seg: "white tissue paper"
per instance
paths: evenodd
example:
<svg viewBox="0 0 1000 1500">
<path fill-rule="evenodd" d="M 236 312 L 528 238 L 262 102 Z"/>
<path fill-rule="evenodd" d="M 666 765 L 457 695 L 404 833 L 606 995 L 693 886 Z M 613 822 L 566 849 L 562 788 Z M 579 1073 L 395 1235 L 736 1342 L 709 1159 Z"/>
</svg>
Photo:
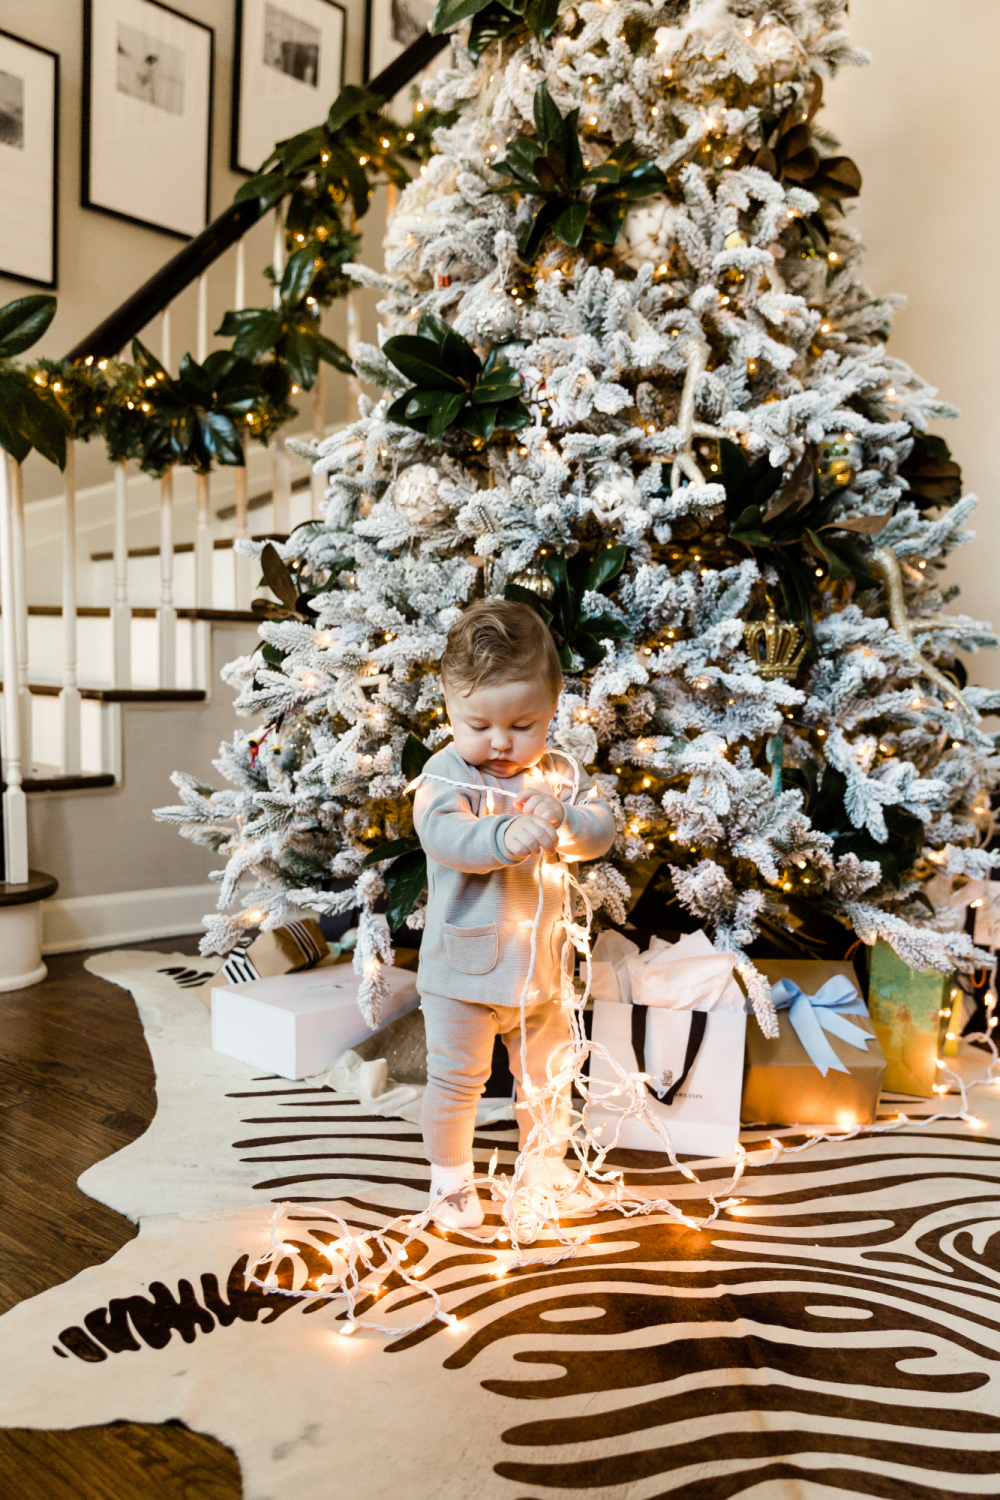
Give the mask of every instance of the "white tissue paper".
<svg viewBox="0 0 1000 1500">
<path fill-rule="evenodd" d="M 681 1010 L 724 1011 L 746 1011 L 746 1000 L 733 974 L 735 956 L 717 952 L 703 930 L 684 935 L 674 945 L 654 936 L 646 953 L 620 933 L 608 930 L 599 934 L 592 956 L 593 975 L 591 991 L 595 999 Z"/>
</svg>

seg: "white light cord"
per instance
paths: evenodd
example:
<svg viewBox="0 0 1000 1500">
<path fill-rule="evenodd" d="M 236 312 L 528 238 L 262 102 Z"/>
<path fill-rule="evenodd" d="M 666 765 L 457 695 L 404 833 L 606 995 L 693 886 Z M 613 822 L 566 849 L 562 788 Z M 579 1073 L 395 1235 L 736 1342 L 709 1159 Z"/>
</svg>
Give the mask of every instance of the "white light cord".
<svg viewBox="0 0 1000 1500">
<path fill-rule="evenodd" d="M 677 1160 L 666 1124 L 650 1110 L 644 1073 L 628 1073 L 605 1047 L 586 1038 L 582 1018 L 590 994 L 592 909 L 586 893 L 557 851 L 558 864 L 546 863 L 543 851 L 537 857 L 538 900 L 531 928 L 528 970 L 519 1000 L 522 1097 L 516 1108 L 529 1111 L 533 1123 L 509 1178 L 495 1176 L 498 1154 L 495 1149 L 486 1174 L 472 1178 L 472 1185 L 486 1185 L 499 1208 L 501 1227 L 491 1233 L 479 1229 L 467 1237 L 480 1246 L 510 1242 L 512 1257 L 492 1273 L 499 1276 L 523 1266 L 553 1265 L 576 1255 L 590 1237 L 589 1229 L 567 1229 L 559 1223 L 559 1204 L 589 1180 L 610 1192 L 601 1205 L 626 1217 L 665 1215 L 689 1228 L 702 1230 L 745 1200 L 732 1197 L 749 1163 L 745 1148 L 737 1141 L 732 1177 L 726 1186 L 708 1194 L 711 1213 L 696 1219 L 666 1197 L 650 1199 L 626 1192 L 623 1171 L 604 1167 L 609 1153 L 617 1148 L 625 1119 L 637 1118 L 653 1130 L 673 1168 L 692 1184 L 702 1181 L 693 1170 Z M 420 1214 L 398 1216 L 380 1229 L 353 1230 L 332 1210 L 281 1203 L 273 1212 L 268 1253 L 249 1257 L 245 1281 L 274 1295 L 315 1300 L 346 1300 L 344 1335 L 362 1327 L 395 1338 L 415 1333 L 437 1319 L 456 1330 L 462 1325 L 443 1306 L 442 1296 L 422 1279 L 420 1265 L 407 1270 L 410 1244 L 428 1248 L 423 1236 L 446 1193 L 441 1193 Z M 560 956 L 560 1001 L 570 1013 L 572 1041 L 555 1049 L 547 1062 L 545 1083 L 539 1086 L 528 1076 L 525 1008 L 537 956 L 537 942 L 544 905 L 546 869 L 557 872 L 563 886 L 562 923 L 567 934 Z M 995 962 L 987 999 L 988 1031 L 964 1039 L 985 1041 L 994 1057 L 985 1075 L 967 1082 L 940 1060 L 937 1066 L 960 1092 L 960 1110 L 912 1120 L 905 1113 L 884 1124 L 858 1125 L 843 1133 L 812 1132 L 796 1147 L 772 1137 L 770 1155 L 751 1164 L 768 1168 L 784 1154 L 798 1154 L 824 1142 L 838 1145 L 863 1134 L 886 1134 L 910 1125 L 957 1119 L 978 1126 L 968 1107 L 968 1089 L 999 1083 L 1000 1054 L 991 1036 L 997 999 Z M 402 1298 L 387 1298 L 398 1305 L 413 1290 L 432 1304 L 417 1322 L 403 1326 L 356 1316 L 357 1302 L 381 1296 L 391 1275 L 400 1278 Z M 288 1215 L 335 1225 L 339 1237 L 324 1250 L 315 1243 L 315 1231 L 297 1245 L 287 1238 Z M 410 784 L 412 788 L 426 778 L 485 795 L 491 811 L 494 795 L 522 798 L 527 792 L 464 782 L 424 772 Z M 579 1164 L 575 1180 L 567 1187 L 551 1185 L 550 1163 L 573 1151 Z M 572 948 L 582 957 L 585 974 L 583 993 L 578 997 L 566 962 Z M 617 1117 L 611 1139 L 601 1140 L 606 1124 L 589 1125 L 591 1104 Z M 609 1067 L 613 1081 L 592 1080 L 582 1070 L 590 1057 L 598 1057 Z M 557 1242 L 551 1251 L 526 1258 L 523 1248 L 541 1238 Z M 574 805 L 579 792 L 580 767 L 567 755 L 574 772 L 568 805 Z M 278 1285 L 278 1269 L 286 1259 L 293 1265 L 290 1286 Z M 331 1273 L 319 1275 L 309 1269 L 309 1258 L 325 1259 Z M 582 900 L 586 923 L 576 922 L 573 893 Z M 573 1091 L 583 1100 L 580 1109 L 573 1108 Z"/>
</svg>

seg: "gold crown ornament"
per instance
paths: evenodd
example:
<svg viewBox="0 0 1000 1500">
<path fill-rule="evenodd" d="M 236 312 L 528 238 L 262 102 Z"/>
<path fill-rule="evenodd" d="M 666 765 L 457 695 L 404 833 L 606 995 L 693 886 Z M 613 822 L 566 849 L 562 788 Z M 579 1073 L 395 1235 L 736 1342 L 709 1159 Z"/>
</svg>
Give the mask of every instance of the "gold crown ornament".
<svg viewBox="0 0 1000 1500">
<path fill-rule="evenodd" d="M 803 633 L 797 625 L 779 619 L 772 603 L 764 620 L 747 623 L 743 629 L 748 652 L 757 664 L 760 676 L 766 680 L 783 679 L 790 682 L 797 675 L 807 648 Z"/>
</svg>

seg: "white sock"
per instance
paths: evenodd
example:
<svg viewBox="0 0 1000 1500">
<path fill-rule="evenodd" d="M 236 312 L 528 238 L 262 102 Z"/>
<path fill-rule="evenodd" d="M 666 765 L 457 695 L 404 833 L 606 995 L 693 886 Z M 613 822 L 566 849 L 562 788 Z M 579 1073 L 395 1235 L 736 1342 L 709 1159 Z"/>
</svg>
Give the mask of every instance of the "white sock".
<svg viewBox="0 0 1000 1500">
<path fill-rule="evenodd" d="M 430 1199 L 432 1205 L 440 1198 L 433 1210 L 433 1217 L 443 1228 L 457 1230 L 477 1228 L 483 1223 L 484 1214 L 481 1202 L 472 1181 L 475 1174 L 474 1164 L 471 1160 L 456 1167 L 443 1167 L 432 1164 Z"/>
</svg>

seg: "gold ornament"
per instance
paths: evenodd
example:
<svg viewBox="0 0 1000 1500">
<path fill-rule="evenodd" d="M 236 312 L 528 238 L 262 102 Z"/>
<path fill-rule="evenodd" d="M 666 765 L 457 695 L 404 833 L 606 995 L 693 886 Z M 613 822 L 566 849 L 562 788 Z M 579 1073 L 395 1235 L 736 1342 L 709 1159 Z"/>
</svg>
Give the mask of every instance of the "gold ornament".
<svg viewBox="0 0 1000 1500">
<path fill-rule="evenodd" d="M 510 579 L 511 583 L 537 594 L 539 598 L 545 601 L 552 598 L 555 590 L 555 583 L 548 575 L 537 569 L 529 568 L 515 575 Z"/>
<path fill-rule="evenodd" d="M 753 621 L 744 626 L 744 635 L 748 651 L 757 664 L 760 676 L 766 680 L 783 679 L 791 682 L 797 674 L 805 654 L 807 644 L 798 625 L 779 620 L 774 607 L 770 604 L 765 621 Z"/>
<path fill-rule="evenodd" d="M 826 496 L 837 490 L 845 490 L 854 482 L 861 459 L 860 446 L 856 441 L 846 438 L 839 440 L 827 440 L 819 445 L 816 470 L 819 483 L 820 494 Z"/>
</svg>

